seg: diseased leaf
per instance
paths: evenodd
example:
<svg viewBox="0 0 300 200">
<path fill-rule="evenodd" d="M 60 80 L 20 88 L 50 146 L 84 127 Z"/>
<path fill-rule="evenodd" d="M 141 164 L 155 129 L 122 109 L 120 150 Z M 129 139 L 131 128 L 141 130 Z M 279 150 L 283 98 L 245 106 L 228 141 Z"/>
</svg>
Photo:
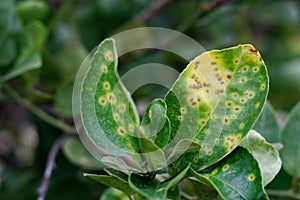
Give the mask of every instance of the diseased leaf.
<svg viewBox="0 0 300 200">
<path fill-rule="evenodd" d="M 117 170 L 120 170 L 126 173 L 130 173 L 132 171 L 139 173 L 146 173 L 146 169 L 141 168 L 131 157 L 127 156 L 104 156 L 101 160 L 103 163 Z"/>
<path fill-rule="evenodd" d="M 129 178 L 129 184 L 132 189 L 143 196 L 147 198 L 154 199 L 164 199 L 167 197 L 168 191 L 169 190 L 177 185 L 185 176 L 188 171 L 189 167 L 189 166 L 183 170 L 179 173 L 172 177 L 162 182 L 159 181 L 155 179 L 149 180 L 147 180 L 147 178 L 139 176 L 139 175 L 130 173 Z"/>
<path fill-rule="evenodd" d="M 135 154 L 134 158 L 141 163 L 141 160 L 137 158 L 138 153 L 143 153 L 142 157 L 146 160 L 146 165 L 150 171 L 167 166 L 166 159 L 164 154 L 158 146 L 162 147 L 168 142 L 170 129 L 169 126 L 169 121 L 166 116 L 165 104 L 162 99 L 157 99 L 152 102 L 146 112 L 141 127 L 139 125 L 139 118 L 137 114 L 135 106 L 132 101 L 130 96 L 121 81 L 117 72 L 117 56 L 113 39 L 105 39 L 99 46 L 91 62 L 90 67 L 83 84 L 81 113 L 82 113 L 83 122 L 88 134 L 94 143 L 109 153 L 119 156 L 131 156 Z M 133 167 L 128 165 L 118 158 L 111 156 L 105 156 L 102 161 L 110 165 L 114 165 L 119 162 L 123 170 L 141 172 Z"/>
<path fill-rule="evenodd" d="M 254 126 L 253 129 L 260 133 L 269 143 L 278 143 L 279 141 L 279 127 L 277 122 L 276 115 L 275 111 L 271 104 L 267 101 L 266 102 L 262 112 L 260 116 Z"/>
<path fill-rule="evenodd" d="M 114 40 L 110 39 L 106 39 L 100 44 L 91 61 L 89 70 L 87 73 L 83 83 L 83 88 L 81 96 L 82 101 L 81 108 L 81 112 L 83 123 L 88 135 L 95 144 L 110 153 L 121 156 L 124 155 L 129 155 L 140 151 L 138 138 L 134 137 L 138 135 L 139 119 L 135 106 L 130 96 L 120 80 L 117 70 L 117 55 L 115 47 Z"/>
<path fill-rule="evenodd" d="M 179 170 L 192 163 L 191 167 L 196 170 L 201 170 L 215 163 L 224 157 L 237 147 L 256 121 L 261 111 L 267 96 L 269 84 L 267 72 L 266 68 L 259 53 L 253 46 L 248 44 L 222 50 L 216 50 L 205 53 L 194 59 L 181 74 L 165 98 L 167 106 L 167 115 L 170 120 L 171 126 L 171 138 L 174 143 L 173 147 L 182 139 L 189 139 L 198 144 L 201 145 L 201 149 L 186 153 L 179 160 L 175 162 L 175 167 Z"/>
<path fill-rule="evenodd" d="M 282 131 L 281 140 L 280 142 L 283 144 L 283 148 L 280 153 L 281 153 L 281 157 L 283 162 L 283 167 L 286 172 L 293 177 L 295 177 L 300 178 L 300 167 L 299 169 L 300 163 L 300 102 L 298 102 L 289 113 L 288 119 Z"/>
<path fill-rule="evenodd" d="M 101 163 L 92 156 L 86 149 L 78 138 L 77 138 L 71 137 L 73 138 L 67 138 L 64 142 L 62 148 L 64 154 L 70 162 L 77 166 L 81 167 L 82 169 L 89 170 L 98 170 L 103 168 L 103 164 Z"/>
<path fill-rule="evenodd" d="M 265 186 L 272 181 L 279 171 L 281 167 L 281 159 L 280 159 L 278 151 L 276 150 L 274 146 L 267 142 L 266 141 L 261 135 L 254 130 L 250 130 L 250 131 L 247 135 L 243 140 L 240 145 L 241 146 L 245 148 L 253 155 L 257 162 L 258 162 L 261 173 L 262 174 L 263 186 Z"/>
<path fill-rule="evenodd" d="M 216 166 L 212 166 L 208 169 L 198 173 L 192 169 L 190 169 L 191 174 L 202 182 L 206 182 L 212 186 L 218 191 L 220 196 L 224 199 L 236 200 L 240 199 L 242 200 L 265 199 L 269 199 L 263 188 L 261 175 L 258 163 L 255 159 L 246 149 L 240 147 L 237 148 L 230 154 L 224 159 L 219 162 Z"/>
</svg>

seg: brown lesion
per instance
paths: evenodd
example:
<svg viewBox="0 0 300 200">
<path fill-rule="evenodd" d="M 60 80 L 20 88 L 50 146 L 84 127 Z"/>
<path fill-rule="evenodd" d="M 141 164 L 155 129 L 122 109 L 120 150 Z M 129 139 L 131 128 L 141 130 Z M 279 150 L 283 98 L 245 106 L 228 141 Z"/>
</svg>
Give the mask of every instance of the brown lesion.
<svg viewBox="0 0 300 200">
<path fill-rule="evenodd" d="M 258 54 L 258 50 L 257 50 L 253 48 L 251 48 L 250 50 L 249 48 L 249 53 L 252 54 L 258 55 L 256 54 Z"/>
<path fill-rule="evenodd" d="M 124 135 L 125 134 L 125 130 L 122 128 L 120 128 L 119 127 L 118 132 L 120 135 Z"/>
<path fill-rule="evenodd" d="M 231 75 L 230 73 L 225 76 L 229 79 L 233 78 L 232 77 L 232 73 Z"/>
</svg>

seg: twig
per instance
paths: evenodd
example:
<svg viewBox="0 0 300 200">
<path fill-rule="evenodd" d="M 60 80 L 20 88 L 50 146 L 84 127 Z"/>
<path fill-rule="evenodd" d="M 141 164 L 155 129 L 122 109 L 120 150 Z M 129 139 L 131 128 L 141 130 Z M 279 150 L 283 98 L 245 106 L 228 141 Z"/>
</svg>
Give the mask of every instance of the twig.
<svg viewBox="0 0 300 200">
<path fill-rule="evenodd" d="M 54 17 L 51 18 L 48 23 L 48 29 L 51 30 L 61 21 L 62 21 L 63 18 L 69 14 L 74 4 L 75 0 L 66 0 L 62 2 L 58 1 L 54 0 L 56 1 L 52 1 L 53 6 L 59 6 L 59 8 L 56 12 L 54 16 Z"/>
<path fill-rule="evenodd" d="M 4 90 L 6 95 L 7 95 L 16 102 L 30 111 L 38 117 L 51 125 L 57 128 L 62 130 L 67 133 L 76 133 L 76 129 L 75 128 L 70 126 L 62 121 L 59 120 L 53 117 L 40 109 L 30 102 L 28 100 L 24 99 L 8 85 L 7 84 L 3 84 L 2 86 Z"/>
<path fill-rule="evenodd" d="M 51 149 L 49 154 L 48 157 L 46 166 L 43 178 L 40 185 L 38 189 L 38 196 L 37 200 L 44 200 L 48 189 L 49 183 L 51 176 L 53 170 L 55 166 L 55 159 L 58 152 L 63 142 L 66 137 L 66 135 L 61 135 L 55 142 Z"/>
<path fill-rule="evenodd" d="M 137 21 L 138 21 L 143 24 L 148 22 L 156 15 L 161 11 L 167 7 L 167 6 L 171 4 L 173 0 L 156 0 L 152 1 L 149 7 L 148 7 L 144 10 L 136 17 Z"/>
<path fill-rule="evenodd" d="M 176 29 L 177 31 L 184 32 L 193 24 L 195 20 L 202 16 L 204 16 L 211 11 L 229 2 L 229 0 L 212 0 L 214 1 L 210 1 L 204 4 L 202 3 L 200 3 L 199 8 L 183 23 L 179 25 Z"/>
</svg>

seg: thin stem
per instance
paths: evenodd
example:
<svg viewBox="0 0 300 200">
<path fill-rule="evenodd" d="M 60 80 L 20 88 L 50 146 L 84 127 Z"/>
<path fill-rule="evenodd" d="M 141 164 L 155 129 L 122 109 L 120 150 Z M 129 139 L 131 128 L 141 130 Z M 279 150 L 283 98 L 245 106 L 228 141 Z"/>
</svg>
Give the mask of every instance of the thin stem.
<svg viewBox="0 0 300 200">
<path fill-rule="evenodd" d="M 41 119 L 53 126 L 67 133 L 76 133 L 76 132 L 75 128 L 70 126 L 62 121 L 59 120 L 53 117 L 40 109 L 33 104 L 29 101 L 25 99 L 24 99 L 8 85 L 7 84 L 3 84 L 2 86 L 4 90 L 6 95 L 16 102 L 22 106 L 27 109 Z"/>
<path fill-rule="evenodd" d="M 276 197 L 280 197 L 280 199 L 288 199 L 286 198 L 294 199 L 298 199 L 296 200 L 300 199 L 300 194 L 293 193 L 292 191 L 288 190 L 266 190 L 269 195 L 272 196 Z"/>
<path fill-rule="evenodd" d="M 149 7 L 148 7 L 139 14 L 136 19 L 141 23 L 147 23 L 156 15 L 163 10 L 169 5 L 171 4 L 173 0 L 155 0 L 153 1 L 152 1 Z"/>
<path fill-rule="evenodd" d="M 55 159 L 58 152 L 63 142 L 66 137 L 66 135 L 61 135 L 55 142 L 51 149 L 50 153 L 49 153 L 45 170 L 43 178 L 41 182 L 41 184 L 38 189 L 38 196 L 37 200 L 44 200 L 48 189 L 49 183 L 51 176 L 53 170 L 55 166 Z"/>
<path fill-rule="evenodd" d="M 212 0 L 214 1 L 210 1 L 204 4 L 200 3 L 199 6 L 198 11 L 194 12 L 185 22 L 179 25 L 176 29 L 178 31 L 183 32 L 187 31 L 189 27 L 193 24 L 194 24 L 195 20 L 197 20 L 199 17 L 204 16 L 211 11 L 229 2 L 229 0 Z"/>
</svg>

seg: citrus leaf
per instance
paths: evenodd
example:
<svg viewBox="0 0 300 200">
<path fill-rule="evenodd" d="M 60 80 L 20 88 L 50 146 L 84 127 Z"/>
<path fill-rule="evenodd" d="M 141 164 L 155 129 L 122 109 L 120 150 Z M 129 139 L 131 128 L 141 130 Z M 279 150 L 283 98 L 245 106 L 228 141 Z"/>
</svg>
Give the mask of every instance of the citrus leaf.
<svg viewBox="0 0 300 200">
<path fill-rule="evenodd" d="M 154 143 L 159 147 L 162 148 L 166 145 L 169 140 L 170 134 L 170 125 L 168 117 L 166 115 L 166 105 L 163 100 L 159 99 L 153 99 L 155 100 L 151 101 L 147 108 L 142 120 L 141 125 L 141 129 L 145 137 L 150 138 L 151 138 Z"/>
<path fill-rule="evenodd" d="M 200 170 L 212 165 L 224 157 L 236 148 L 254 124 L 262 110 L 268 92 L 269 82 L 266 68 L 262 59 L 259 53 L 252 45 L 248 44 L 222 50 L 216 50 L 205 53 L 194 59 L 181 74 L 165 98 L 167 106 L 167 114 L 171 124 L 171 138 L 174 142 L 174 146 L 182 139 L 190 139 L 202 146 L 201 149 L 184 154 L 181 158 L 177 160 L 174 167 L 179 170 L 192 163 L 191 167 L 196 170 Z"/>
<path fill-rule="evenodd" d="M 186 189 L 192 194 L 189 195 L 197 196 L 199 199 L 204 200 L 212 200 L 217 199 L 218 195 L 217 191 L 214 188 L 207 184 L 201 182 L 191 177 L 192 178 L 187 178 L 183 180 L 183 183 Z"/>
<path fill-rule="evenodd" d="M 101 175 L 91 174 L 85 173 L 84 176 L 89 177 L 89 178 L 98 182 L 104 185 L 108 186 L 113 187 L 127 194 L 127 195 L 131 195 L 135 193 L 129 186 L 127 180 L 123 180 L 124 176 L 127 177 L 127 175 L 123 174 L 122 177 L 114 174 L 106 175 Z M 121 171 L 120 173 L 122 173 Z"/>
<path fill-rule="evenodd" d="M 266 141 L 261 135 L 254 130 L 250 130 L 250 131 L 240 144 L 240 146 L 241 146 L 247 149 L 254 157 L 258 163 L 261 171 L 263 183 L 263 186 L 265 186 L 272 181 L 279 171 L 281 167 L 281 159 L 280 159 L 278 151 L 276 150 L 274 146 L 267 142 Z"/>
<path fill-rule="evenodd" d="M 253 129 L 260 133 L 268 142 L 273 143 L 278 143 L 279 141 L 279 127 L 277 122 L 276 115 L 275 111 L 271 104 L 267 101 L 266 102 L 263 109 L 263 110 Z"/>
<path fill-rule="evenodd" d="M 62 148 L 64 154 L 69 161 L 75 165 L 87 170 L 94 170 L 101 169 L 103 168 L 103 164 L 101 163 L 92 156 L 86 149 L 78 138 L 72 137 L 71 138 L 67 138 L 64 142 Z"/>
<path fill-rule="evenodd" d="M 300 102 L 298 102 L 292 109 L 289 114 L 288 119 L 282 131 L 281 139 L 281 143 L 282 143 L 284 147 L 281 151 L 281 155 L 283 163 L 283 167 L 286 172 L 291 176 L 299 178 L 300 176 L 300 167 L 299 169 L 300 163 L 300 136 L 299 132 L 300 128 Z"/>
<path fill-rule="evenodd" d="M 139 173 L 146 173 L 146 170 L 142 168 L 141 167 L 138 163 L 129 156 L 103 156 L 101 160 L 103 163 L 117 170 L 120 170 L 126 173 L 128 173 L 132 171 Z"/>
<path fill-rule="evenodd" d="M 130 200 L 128 196 L 129 195 L 127 195 L 121 191 L 114 188 L 110 188 L 112 187 L 105 189 L 101 196 L 99 200 L 113 200 L 111 199 L 120 200 Z"/>
<path fill-rule="evenodd" d="M 241 199 L 245 200 L 260 199 L 269 199 L 263 188 L 261 175 L 260 170 L 258 164 L 255 159 L 246 149 L 240 147 L 237 148 L 230 154 L 224 159 L 220 161 L 216 167 L 213 166 L 201 173 L 201 172 L 198 173 L 192 169 L 190 169 L 191 174 L 202 182 L 207 182 L 212 186 L 218 191 L 220 196 L 224 199 L 236 200 Z"/>
<path fill-rule="evenodd" d="M 166 199 L 169 190 L 178 184 L 185 176 L 189 169 L 189 166 L 183 170 L 179 173 L 172 177 L 162 182 L 159 181 L 155 179 L 149 180 L 147 178 L 131 173 L 129 176 L 129 184 L 131 188 L 139 194 L 147 198 L 154 199 Z"/>
<path fill-rule="evenodd" d="M 115 155 L 128 155 L 140 151 L 138 138 L 134 137 L 138 135 L 139 118 L 135 106 L 128 92 L 120 80 L 117 70 L 117 55 L 115 45 L 113 39 L 105 39 L 99 46 L 93 57 L 88 71 L 83 82 L 81 97 L 81 112 L 83 123 L 88 135 L 95 144 L 106 151 Z"/>
<path fill-rule="evenodd" d="M 165 155 L 161 148 L 166 145 L 169 139 L 170 133 L 170 128 L 169 121 L 166 115 L 166 106 L 163 100 L 159 99 L 154 99 L 148 106 L 142 120 L 140 128 L 142 136 L 140 140 L 141 151 L 146 162 L 147 170 L 149 171 L 153 171 L 167 166 Z"/>
</svg>

